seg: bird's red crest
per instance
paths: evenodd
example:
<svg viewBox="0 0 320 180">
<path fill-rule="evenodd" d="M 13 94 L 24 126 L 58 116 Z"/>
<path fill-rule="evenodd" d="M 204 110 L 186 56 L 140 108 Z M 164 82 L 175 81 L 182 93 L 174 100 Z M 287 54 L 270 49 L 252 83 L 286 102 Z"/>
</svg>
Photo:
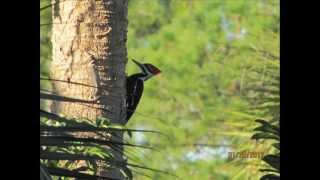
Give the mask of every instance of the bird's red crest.
<svg viewBox="0 0 320 180">
<path fill-rule="evenodd" d="M 148 69 L 152 74 L 156 75 L 161 73 L 161 70 L 154 66 L 155 65 L 150 64 L 146 64 Z"/>
</svg>

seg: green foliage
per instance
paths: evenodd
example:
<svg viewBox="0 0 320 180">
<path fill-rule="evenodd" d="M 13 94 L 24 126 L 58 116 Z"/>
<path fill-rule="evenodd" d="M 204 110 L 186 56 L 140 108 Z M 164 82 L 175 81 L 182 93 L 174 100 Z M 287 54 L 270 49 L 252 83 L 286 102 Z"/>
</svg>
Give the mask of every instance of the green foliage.
<svg viewBox="0 0 320 180">
<path fill-rule="evenodd" d="M 129 159 L 131 155 L 125 151 L 122 150 L 122 147 L 128 147 L 148 149 L 154 149 L 147 146 L 133 144 L 125 141 L 119 140 L 119 131 L 122 134 L 126 132 L 132 135 L 133 132 L 156 133 L 161 134 L 156 131 L 131 129 L 127 129 L 121 126 L 111 124 L 109 120 L 105 118 L 99 118 L 93 122 L 89 120 L 76 118 L 74 119 L 66 118 L 50 112 L 40 109 L 40 176 L 41 180 L 50 180 L 54 177 L 65 179 L 70 177 L 84 179 L 106 179 L 111 180 L 115 178 L 104 176 L 97 176 L 98 169 L 119 169 L 128 180 L 133 179 L 132 170 L 139 169 L 153 171 L 169 175 L 168 172 L 150 168 L 137 164 L 131 163 L 127 163 L 127 160 L 121 161 L 117 160 L 112 152 L 121 153 L 125 159 Z M 61 96 L 40 92 L 40 100 L 71 101 L 77 103 L 77 99 L 63 97 Z M 85 163 L 78 163 L 82 161 Z"/>
<path fill-rule="evenodd" d="M 163 71 L 162 75 L 146 82 L 142 101 L 135 114 L 129 122 L 129 126 L 156 129 L 169 135 L 172 138 L 168 141 L 153 137 L 144 137 L 148 144 L 161 144 L 162 152 L 147 154 L 150 166 L 173 169 L 180 178 L 187 179 L 256 179 L 262 175 L 259 173 L 260 159 L 242 159 L 229 162 L 225 157 L 229 151 L 269 151 L 270 144 L 257 144 L 249 140 L 255 125 L 254 120 L 258 118 L 272 119 L 277 122 L 279 117 L 273 116 L 279 111 L 278 104 L 266 103 L 261 101 L 277 100 L 279 96 L 271 96 L 267 93 L 259 93 L 255 89 L 274 90 L 277 95 L 279 84 L 269 84 L 272 75 L 279 75 L 278 67 L 279 45 L 279 1 L 232 1 L 181 1 L 177 0 L 163 1 L 130 0 L 129 7 L 128 52 L 129 58 L 139 59 L 156 65 Z M 195 145 L 199 143 L 217 145 L 213 147 L 208 146 L 210 153 Z M 127 66 L 129 75 L 138 69 L 130 61 Z M 167 179 L 167 177 L 162 177 L 152 174 L 152 179 Z M 149 31 L 152 24 L 157 24 L 156 29 Z M 146 178 L 136 175 L 137 180 Z M 220 152 L 214 156 L 215 151 Z M 137 32 L 149 32 L 143 34 Z M 193 161 L 189 159 L 198 159 Z"/>
<path fill-rule="evenodd" d="M 95 126 L 94 124 L 77 120 L 67 119 L 40 109 L 40 117 L 42 117 L 40 123 L 40 159 L 42 163 L 40 167 L 43 180 L 48 179 L 48 174 L 50 175 L 62 177 L 75 177 L 79 178 L 84 177 L 88 179 L 97 178 L 96 174 L 98 166 L 97 161 L 104 163 L 108 166 L 122 169 L 129 178 L 131 175 L 131 170 L 129 170 L 127 166 L 128 164 L 124 162 L 117 162 L 112 156 L 106 148 L 106 146 L 118 152 L 120 145 L 125 146 L 136 146 L 132 144 L 115 142 L 110 139 L 110 137 L 115 135 L 114 132 L 119 131 L 124 131 L 126 130 L 99 126 Z M 85 161 L 85 165 L 77 168 L 77 162 L 81 160 Z M 102 179 L 109 179 L 111 178 L 98 177 Z M 83 135 L 89 136 L 84 138 Z"/>
<path fill-rule="evenodd" d="M 110 177 L 100 177 L 95 175 L 102 162 L 105 167 L 120 169 L 128 179 L 132 179 L 132 170 L 139 169 L 153 171 L 168 174 L 167 172 L 158 170 L 135 164 L 117 161 L 110 152 L 110 150 L 117 152 L 121 151 L 119 146 L 127 146 L 136 148 L 151 149 L 149 146 L 136 145 L 126 142 L 120 142 L 112 139 L 117 139 L 117 135 L 116 132 L 124 132 L 128 131 L 133 132 L 157 133 L 158 132 L 132 129 L 118 128 L 100 123 L 105 120 L 99 120 L 99 125 L 92 124 L 91 122 L 77 119 L 67 119 L 58 115 L 41 110 L 40 111 L 40 115 L 41 119 L 40 124 L 40 156 L 41 164 L 40 169 L 42 180 L 46 180 L 51 176 L 84 178 L 89 179 L 113 179 Z M 85 161 L 85 165 L 78 167 L 78 161 Z M 130 156 L 125 151 L 124 155 L 130 158 Z"/>
<path fill-rule="evenodd" d="M 260 169 L 261 172 L 265 172 L 269 173 L 264 175 L 259 179 L 264 180 L 274 179 L 275 180 L 280 179 L 280 130 L 279 126 L 280 118 L 280 91 L 279 87 L 280 83 L 279 64 L 279 57 L 276 57 L 276 55 L 271 55 L 273 57 L 273 61 L 266 61 L 269 63 L 265 63 L 264 67 L 261 71 L 259 70 L 255 72 L 263 75 L 263 80 L 258 83 L 254 83 L 254 85 L 250 87 L 251 96 L 250 97 L 250 101 L 254 106 L 255 112 L 261 116 L 268 117 L 271 121 L 261 120 L 263 119 L 258 119 L 255 121 L 261 125 L 252 130 L 258 131 L 250 138 L 256 140 L 261 140 L 276 141 L 275 143 L 271 144 L 274 149 L 270 153 L 266 155 L 261 159 L 272 168 L 264 169 Z M 267 52 L 262 53 L 268 53 L 269 57 L 271 53 Z"/>
<path fill-rule="evenodd" d="M 264 172 L 269 172 L 269 174 L 263 175 L 260 180 L 265 180 L 272 179 L 277 180 L 275 179 L 280 179 L 280 131 L 279 127 L 275 126 L 268 122 L 264 120 L 255 120 L 262 125 L 258 127 L 253 130 L 261 132 L 255 134 L 250 138 L 253 139 L 257 140 L 264 139 L 275 139 L 277 142 L 271 145 L 278 151 L 274 154 L 269 154 L 264 156 L 262 160 L 266 163 L 272 168 L 270 169 L 262 169 L 259 171 Z"/>
</svg>

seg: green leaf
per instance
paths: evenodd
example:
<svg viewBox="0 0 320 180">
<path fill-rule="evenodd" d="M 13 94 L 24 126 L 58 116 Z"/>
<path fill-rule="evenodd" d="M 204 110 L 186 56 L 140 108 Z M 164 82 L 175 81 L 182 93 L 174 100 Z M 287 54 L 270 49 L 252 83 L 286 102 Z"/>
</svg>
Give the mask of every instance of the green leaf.
<svg viewBox="0 0 320 180">
<path fill-rule="evenodd" d="M 258 171 L 263 172 L 270 172 L 279 173 L 279 171 L 274 169 L 261 169 Z"/>
<path fill-rule="evenodd" d="M 279 140 L 279 137 L 275 135 L 267 133 L 256 133 L 250 138 L 254 140 L 267 139 L 272 139 Z"/>
<path fill-rule="evenodd" d="M 129 180 L 132 180 L 133 178 L 133 176 L 132 171 L 127 167 L 125 166 L 121 168 L 122 170 Z"/>
<path fill-rule="evenodd" d="M 132 138 L 132 131 L 130 130 L 128 130 L 126 131 L 129 137 Z"/>
<path fill-rule="evenodd" d="M 273 143 L 272 146 L 278 149 L 279 151 L 280 149 L 280 143 Z"/>
<path fill-rule="evenodd" d="M 269 154 L 271 155 L 266 155 L 266 156 L 261 159 L 270 165 L 270 166 L 280 171 L 280 156 L 274 155 Z"/>
<path fill-rule="evenodd" d="M 255 121 L 261 124 L 264 130 L 265 128 L 269 133 L 269 131 L 271 132 L 279 135 L 280 131 L 280 130 L 279 128 L 275 126 L 270 124 L 270 123 L 265 120 L 259 119 L 255 120 Z"/>
<path fill-rule="evenodd" d="M 258 127 L 252 130 L 257 131 L 259 131 L 267 133 L 271 133 L 279 137 L 279 132 L 267 126 L 262 126 Z"/>
<path fill-rule="evenodd" d="M 280 176 L 273 174 L 268 174 L 263 176 L 259 179 L 262 180 L 280 180 Z"/>
<path fill-rule="evenodd" d="M 52 180 L 51 176 L 50 175 L 50 174 L 47 169 L 44 165 L 40 164 L 40 180 Z"/>
<path fill-rule="evenodd" d="M 56 176 L 71 177 L 77 178 L 79 179 L 94 180 L 98 180 L 96 179 L 103 180 L 119 180 L 114 178 L 109 177 L 101 176 L 92 175 L 84 173 L 80 173 L 75 171 L 68 170 L 68 169 L 53 167 L 49 167 L 47 168 L 49 173 Z"/>
</svg>

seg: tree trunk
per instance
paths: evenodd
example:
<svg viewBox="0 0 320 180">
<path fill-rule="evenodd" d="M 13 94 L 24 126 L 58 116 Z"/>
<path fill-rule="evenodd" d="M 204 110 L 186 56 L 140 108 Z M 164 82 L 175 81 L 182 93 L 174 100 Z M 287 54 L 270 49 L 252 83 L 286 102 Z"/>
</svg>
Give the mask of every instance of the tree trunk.
<svg viewBox="0 0 320 180">
<path fill-rule="evenodd" d="M 53 54 L 53 59 L 50 70 L 51 79 L 60 80 L 58 81 L 53 81 L 53 91 L 59 95 L 89 101 L 89 103 L 53 102 L 51 108 L 52 112 L 73 118 L 85 118 L 93 121 L 99 117 L 104 117 L 109 119 L 113 123 L 124 124 L 126 113 L 125 101 L 126 95 L 126 80 L 125 67 L 127 60 L 126 40 L 127 36 L 127 0 L 53 0 L 52 16 L 53 20 L 52 36 Z M 115 155 L 121 161 L 122 159 L 122 153 Z M 118 134 L 122 142 L 123 133 Z"/>
</svg>

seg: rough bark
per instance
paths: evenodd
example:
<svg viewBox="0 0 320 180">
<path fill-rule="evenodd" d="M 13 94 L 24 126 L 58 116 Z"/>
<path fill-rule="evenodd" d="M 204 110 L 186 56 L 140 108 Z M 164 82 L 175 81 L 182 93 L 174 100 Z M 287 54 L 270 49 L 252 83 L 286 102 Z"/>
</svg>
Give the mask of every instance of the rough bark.
<svg viewBox="0 0 320 180">
<path fill-rule="evenodd" d="M 125 80 L 126 82 L 125 67 L 127 60 L 126 40 L 127 38 L 127 0 L 60 0 L 53 0 L 52 16 L 53 20 L 52 38 L 53 52 L 53 59 L 50 70 L 50 75 L 52 79 L 61 80 L 66 82 L 57 81 L 53 81 L 53 88 L 54 92 L 62 96 L 91 101 L 93 102 L 89 103 L 53 102 L 51 108 L 52 112 L 74 118 L 84 118 L 94 120 L 99 117 L 105 117 L 109 119 L 114 123 L 123 124 L 126 115 L 125 100 L 126 95 Z M 117 154 L 117 157 L 120 161 L 122 154 Z M 117 135 L 122 137 L 122 133 Z"/>
</svg>

